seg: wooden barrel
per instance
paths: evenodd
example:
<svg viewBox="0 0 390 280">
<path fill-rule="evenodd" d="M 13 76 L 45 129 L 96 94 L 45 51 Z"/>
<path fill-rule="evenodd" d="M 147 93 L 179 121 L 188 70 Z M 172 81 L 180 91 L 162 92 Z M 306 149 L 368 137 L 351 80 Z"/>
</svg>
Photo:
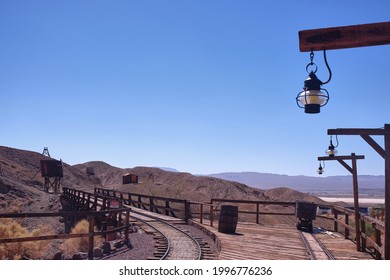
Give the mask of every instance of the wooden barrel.
<svg viewBox="0 0 390 280">
<path fill-rule="evenodd" d="M 218 231 L 222 233 L 235 234 L 237 225 L 238 217 L 238 208 L 237 206 L 227 205 L 223 205 L 221 208 L 220 216 L 219 221 Z"/>
</svg>

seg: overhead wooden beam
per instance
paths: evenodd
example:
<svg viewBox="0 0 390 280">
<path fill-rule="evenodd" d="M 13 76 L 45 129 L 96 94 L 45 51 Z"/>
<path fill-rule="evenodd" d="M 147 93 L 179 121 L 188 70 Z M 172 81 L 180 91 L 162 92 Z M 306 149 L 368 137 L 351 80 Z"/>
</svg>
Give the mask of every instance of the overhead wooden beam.
<svg viewBox="0 0 390 280">
<path fill-rule="evenodd" d="M 350 128 L 340 128 L 336 129 L 328 129 L 327 134 L 330 135 L 384 135 L 389 134 L 390 136 L 390 132 L 382 128 L 374 129 L 368 129 Z"/>
<path fill-rule="evenodd" d="M 327 50 L 349 48 L 370 46 L 390 44 L 390 22 L 383 22 L 379 23 L 346 26 L 307 30 L 299 31 L 300 52 L 305 52 L 322 50 L 326 49 Z"/>
<path fill-rule="evenodd" d="M 318 157 L 318 161 L 336 160 L 346 160 L 359 159 L 363 159 L 366 157 L 363 155 L 347 155 L 343 156 L 326 156 Z"/>
</svg>

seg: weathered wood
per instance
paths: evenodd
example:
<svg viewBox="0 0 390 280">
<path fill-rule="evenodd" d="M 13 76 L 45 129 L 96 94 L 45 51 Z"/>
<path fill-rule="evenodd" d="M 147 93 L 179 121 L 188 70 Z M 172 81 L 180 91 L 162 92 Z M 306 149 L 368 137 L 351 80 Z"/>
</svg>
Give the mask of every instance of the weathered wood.
<svg viewBox="0 0 390 280">
<path fill-rule="evenodd" d="M 369 135 L 361 135 L 361 136 L 375 151 L 385 159 L 386 155 L 386 153 L 384 149 Z"/>
<path fill-rule="evenodd" d="M 340 160 L 346 160 L 359 159 L 363 159 L 366 157 L 363 155 L 344 155 L 342 156 L 322 156 L 317 158 L 318 160 L 323 161 Z"/>
<path fill-rule="evenodd" d="M 323 50 L 327 50 L 349 48 L 390 44 L 390 22 L 380 22 L 382 23 L 377 23 L 356 25 L 315 29 L 299 31 L 299 35 L 300 51 L 303 52 Z"/>
<path fill-rule="evenodd" d="M 385 162 L 385 216 L 384 247 L 384 257 L 386 260 L 390 260 L 390 124 L 385 124 L 383 130 L 382 128 L 378 129 L 339 129 L 328 129 L 328 135 L 359 135 L 379 154 L 384 158 Z M 374 140 L 370 136 L 372 135 L 380 135 L 384 136 L 384 149 Z"/>
<path fill-rule="evenodd" d="M 357 165 L 356 158 L 354 152 L 350 155 L 353 157 L 352 160 L 352 166 L 353 186 L 354 207 L 355 222 L 356 240 L 357 251 L 361 251 L 362 250 L 361 245 L 361 238 L 360 231 L 361 233 L 360 220 L 359 204 L 358 187 L 358 182 Z"/>
</svg>

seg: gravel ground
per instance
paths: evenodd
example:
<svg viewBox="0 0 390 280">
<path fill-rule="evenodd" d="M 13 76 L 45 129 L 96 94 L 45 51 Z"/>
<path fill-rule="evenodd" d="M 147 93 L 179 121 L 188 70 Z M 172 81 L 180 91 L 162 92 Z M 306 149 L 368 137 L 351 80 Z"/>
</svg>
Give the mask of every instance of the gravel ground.
<svg viewBox="0 0 390 280">
<path fill-rule="evenodd" d="M 149 258 L 149 257 L 153 257 L 154 249 L 155 242 L 153 238 L 153 235 L 144 233 L 141 229 L 138 232 L 129 234 L 129 237 L 132 247 L 131 249 L 122 249 L 110 255 L 104 257 L 104 259 L 115 260 L 145 260 Z M 208 243 L 212 252 L 213 252 L 215 256 L 218 256 L 218 251 L 214 243 L 211 238 L 206 235 L 200 230 L 194 227 L 187 225 L 180 225 L 181 228 L 188 231 L 193 237 L 200 237 L 204 241 Z"/>
<path fill-rule="evenodd" d="M 104 259 L 115 260 L 145 260 L 150 257 L 153 257 L 154 249 L 155 242 L 152 235 L 140 232 L 136 232 L 138 233 L 133 233 L 129 234 L 130 244 L 131 242 L 132 248 L 125 248 L 105 257 Z"/>
</svg>

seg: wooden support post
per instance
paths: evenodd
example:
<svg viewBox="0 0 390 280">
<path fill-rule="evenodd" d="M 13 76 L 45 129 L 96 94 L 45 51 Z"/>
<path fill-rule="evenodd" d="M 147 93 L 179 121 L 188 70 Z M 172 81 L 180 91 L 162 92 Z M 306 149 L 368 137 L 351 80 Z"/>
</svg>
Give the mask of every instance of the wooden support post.
<svg viewBox="0 0 390 280">
<path fill-rule="evenodd" d="M 210 206 L 210 226 L 213 227 L 213 221 L 214 211 L 212 203 Z"/>
<path fill-rule="evenodd" d="M 382 244 L 381 234 L 380 230 L 376 227 L 375 228 L 375 243 L 379 245 L 377 246 L 381 246 Z M 382 253 L 377 250 L 375 250 L 375 258 L 378 260 L 382 259 Z"/>
<path fill-rule="evenodd" d="M 385 236 L 384 241 L 385 239 L 384 248 L 384 255 L 386 260 L 390 260 L 390 124 L 385 124 L 384 140 L 385 152 L 385 232 L 384 234 Z"/>
<path fill-rule="evenodd" d="M 203 204 L 200 204 L 200 223 L 203 224 Z"/>
<path fill-rule="evenodd" d="M 128 211 L 130 210 L 126 211 L 125 218 L 125 226 L 126 224 L 125 233 L 125 239 L 128 245 L 129 243 L 129 223 L 130 215 L 130 211 Z"/>
<path fill-rule="evenodd" d="M 337 210 L 333 208 L 334 214 L 334 231 L 337 232 L 338 232 L 338 221 L 337 223 L 338 219 L 338 212 Z"/>
<path fill-rule="evenodd" d="M 361 244 L 361 237 L 360 216 L 360 209 L 359 205 L 358 188 L 357 168 L 356 163 L 356 158 L 354 152 L 350 155 L 352 156 L 353 184 L 354 205 L 355 222 L 356 234 L 356 243 L 357 251 L 362 251 Z"/>
<path fill-rule="evenodd" d="M 345 239 L 348 239 L 349 237 L 349 228 L 345 227 L 345 231 L 344 236 L 345 234 Z M 345 224 L 349 225 L 349 214 L 346 213 L 345 216 Z"/>
<path fill-rule="evenodd" d="M 259 224 L 259 202 L 257 202 L 256 205 L 256 224 Z"/>
<path fill-rule="evenodd" d="M 361 229 L 361 234 L 366 234 L 366 222 L 363 220 L 360 221 Z M 361 251 L 364 252 L 366 251 L 366 240 L 365 238 L 361 238 Z"/>
<path fill-rule="evenodd" d="M 165 202 L 165 215 L 168 216 L 169 216 L 169 209 L 170 207 L 169 202 L 167 199 Z"/>
<path fill-rule="evenodd" d="M 93 260 L 94 256 L 93 254 L 94 246 L 94 216 L 90 215 L 88 216 L 89 226 L 89 239 L 88 258 L 89 260 Z"/>
<path fill-rule="evenodd" d="M 189 220 L 191 215 L 190 210 L 190 203 L 186 200 L 185 199 L 184 205 L 185 211 L 184 216 L 184 220 L 188 225 L 188 220 Z"/>
</svg>

